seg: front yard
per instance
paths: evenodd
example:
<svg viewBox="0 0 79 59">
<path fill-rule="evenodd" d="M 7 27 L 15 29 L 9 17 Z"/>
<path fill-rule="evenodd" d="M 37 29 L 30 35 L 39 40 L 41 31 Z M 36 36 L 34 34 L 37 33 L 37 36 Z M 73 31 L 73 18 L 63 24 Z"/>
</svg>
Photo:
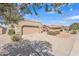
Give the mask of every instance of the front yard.
<svg viewBox="0 0 79 59">
<path fill-rule="evenodd" d="M 62 55 L 66 56 L 64 55 L 70 55 L 71 53 L 72 48 L 76 39 L 78 40 L 78 38 L 79 34 L 72 35 L 67 33 L 60 33 L 59 35 L 55 36 L 48 35 L 45 33 L 41 33 L 43 34 L 32 34 L 24 35 L 22 36 L 23 40 L 28 40 L 33 41 L 37 40 L 38 41 L 45 41 L 50 43 L 51 45 L 52 43 L 52 49 L 53 53 L 52 51 L 53 55 L 58 56 L 56 55 L 60 56 L 58 55 L 64 56 Z M 0 35 L 0 45 L 1 49 L 3 45 L 4 46 L 8 43 L 13 43 L 13 42 L 10 37 L 9 35 Z"/>
</svg>

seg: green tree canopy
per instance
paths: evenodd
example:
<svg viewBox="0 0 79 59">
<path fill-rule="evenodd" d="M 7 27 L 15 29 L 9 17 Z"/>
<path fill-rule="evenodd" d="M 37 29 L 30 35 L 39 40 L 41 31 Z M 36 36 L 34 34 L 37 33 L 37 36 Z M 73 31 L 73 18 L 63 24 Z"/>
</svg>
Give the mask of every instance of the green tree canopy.
<svg viewBox="0 0 79 59">
<path fill-rule="evenodd" d="M 17 7 L 16 9 L 17 5 L 18 4 L 5 3 L 4 4 L 0 4 L 0 23 L 3 24 L 7 24 L 16 23 L 20 20 L 22 20 L 22 15 L 21 17 L 18 13 Z"/>
<path fill-rule="evenodd" d="M 53 8 L 54 10 L 54 11 L 60 14 L 63 14 L 61 10 L 58 9 L 63 6 L 68 5 L 67 3 L 49 3 L 51 4 L 45 3 L 1 3 L 0 6 L 0 23 L 2 24 L 6 24 L 17 23 L 21 20 L 23 20 L 23 16 L 26 14 L 33 14 L 38 15 L 37 9 L 38 10 L 44 7 L 45 11 L 47 12 L 51 12 Z"/>
<path fill-rule="evenodd" d="M 79 28 L 79 23 L 74 23 L 70 25 L 70 30 L 78 30 Z"/>
</svg>

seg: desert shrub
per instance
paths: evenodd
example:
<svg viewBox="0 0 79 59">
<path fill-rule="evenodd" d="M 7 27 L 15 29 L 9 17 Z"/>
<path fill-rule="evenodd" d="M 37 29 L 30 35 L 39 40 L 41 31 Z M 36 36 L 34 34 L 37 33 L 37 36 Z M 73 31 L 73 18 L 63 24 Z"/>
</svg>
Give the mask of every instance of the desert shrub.
<svg viewBox="0 0 79 59">
<path fill-rule="evenodd" d="M 71 29 L 69 30 L 78 30 L 79 28 L 79 23 L 75 23 L 71 24 L 69 28 Z"/>
<path fill-rule="evenodd" d="M 76 34 L 78 32 L 76 30 L 72 30 L 71 33 L 72 34 Z"/>
<path fill-rule="evenodd" d="M 52 31 L 48 31 L 47 34 L 50 35 L 54 35 L 55 37 L 56 33 Z"/>
<path fill-rule="evenodd" d="M 12 41 L 18 41 L 22 40 L 22 36 L 18 34 L 14 35 L 11 36 Z"/>
<path fill-rule="evenodd" d="M 10 28 L 14 28 L 14 25 L 11 25 Z"/>
<path fill-rule="evenodd" d="M 56 34 L 60 34 L 60 31 L 55 31 Z"/>
<path fill-rule="evenodd" d="M 66 31 L 64 32 L 69 32 L 69 30 L 67 29 L 63 29 Z"/>
<path fill-rule="evenodd" d="M 8 32 L 9 35 L 11 35 L 15 34 L 15 30 L 13 29 L 9 29 Z"/>
<path fill-rule="evenodd" d="M 54 36 L 60 33 L 59 31 L 48 31 L 47 34 L 50 35 L 54 35 Z"/>
<path fill-rule="evenodd" d="M 62 32 L 64 30 L 61 29 L 60 31 Z"/>
<path fill-rule="evenodd" d="M 70 31 L 71 31 L 70 27 L 69 30 Z"/>
</svg>

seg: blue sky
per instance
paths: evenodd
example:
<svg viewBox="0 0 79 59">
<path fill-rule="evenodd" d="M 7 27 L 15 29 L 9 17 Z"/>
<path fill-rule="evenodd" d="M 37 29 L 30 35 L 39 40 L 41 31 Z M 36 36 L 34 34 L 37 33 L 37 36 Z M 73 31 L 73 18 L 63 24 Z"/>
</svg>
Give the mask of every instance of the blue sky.
<svg viewBox="0 0 79 59">
<path fill-rule="evenodd" d="M 61 15 L 55 12 L 49 12 L 49 13 L 44 11 L 44 9 L 43 8 L 39 10 L 37 10 L 38 14 L 38 16 L 34 15 L 35 14 L 31 15 L 27 15 L 26 14 L 25 19 L 34 20 L 38 21 L 44 24 L 50 25 L 51 24 L 57 24 L 58 25 L 59 24 L 68 26 L 69 25 L 75 22 L 79 22 L 79 4 L 75 3 L 73 4 L 71 4 L 68 6 L 61 7 L 60 10 L 61 10 L 67 15 L 65 16 Z"/>
</svg>

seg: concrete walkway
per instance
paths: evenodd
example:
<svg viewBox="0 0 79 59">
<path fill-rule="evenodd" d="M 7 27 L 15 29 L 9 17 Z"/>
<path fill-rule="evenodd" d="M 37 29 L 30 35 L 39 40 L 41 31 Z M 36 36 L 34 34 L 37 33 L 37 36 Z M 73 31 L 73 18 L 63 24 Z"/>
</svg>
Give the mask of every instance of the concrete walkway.
<svg viewBox="0 0 79 59">
<path fill-rule="evenodd" d="M 79 56 L 79 35 L 78 33 L 75 37 L 75 39 L 72 50 L 70 54 L 70 56 Z"/>
</svg>

